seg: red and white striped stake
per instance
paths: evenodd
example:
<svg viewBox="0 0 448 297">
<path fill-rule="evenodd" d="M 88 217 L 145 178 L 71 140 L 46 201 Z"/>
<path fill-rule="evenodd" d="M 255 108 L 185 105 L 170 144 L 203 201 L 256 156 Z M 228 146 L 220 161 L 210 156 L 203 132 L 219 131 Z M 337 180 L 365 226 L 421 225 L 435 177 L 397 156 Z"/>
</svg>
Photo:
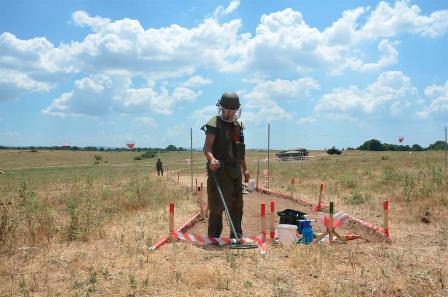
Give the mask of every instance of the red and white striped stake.
<svg viewBox="0 0 448 297">
<path fill-rule="evenodd" d="M 293 176 L 291 179 L 291 195 L 292 197 L 294 193 L 294 189 L 295 179 Z"/>
<path fill-rule="evenodd" d="M 388 219 L 389 205 L 388 200 L 384 200 L 383 202 L 384 218 L 384 224 L 383 229 L 384 227 L 384 234 L 387 236 L 385 237 L 389 237 L 389 224 Z"/>
<path fill-rule="evenodd" d="M 322 199 L 323 187 L 323 183 L 321 183 L 320 186 L 320 191 L 318 204 L 313 207 L 312 210 L 314 212 L 320 211 L 322 208 Z"/>
<path fill-rule="evenodd" d="M 169 204 L 169 237 L 172 238 L 172 234 L 174 230 L 174 204 L 175 203 L 171 202 Z"/>
<path fill-rule="evenodd" d="M 270 205 L 270 238 L 273 239 L 275 238 L 275 231 L 274 227 L 275 215 L 275 201 L 273 200 L 271 200 Z"/>
<path fill-rule="evenodd" d="M 266 229 L 266 205 L 267 204 L 263 203 L 261 205 L 261 230 L 262 238 L 263 242 L 266 241 L 267 234 Z"/>
</svg>

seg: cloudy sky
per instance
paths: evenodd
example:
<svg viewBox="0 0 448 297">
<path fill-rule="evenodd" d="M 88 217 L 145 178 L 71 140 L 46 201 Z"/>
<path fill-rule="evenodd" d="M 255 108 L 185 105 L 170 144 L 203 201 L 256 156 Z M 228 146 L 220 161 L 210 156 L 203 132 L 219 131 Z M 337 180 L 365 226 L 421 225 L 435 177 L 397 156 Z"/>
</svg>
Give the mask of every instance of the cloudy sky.
<svg viewBox="0 0 448 297">
<path fill-rule="evenodd" d="M 271 124 L 271 148 L 306 147 L 311 149 L 356 146 L 373 137 L 383 142 L 399 144 L 398 137 L 405 136 L 405 145 L 417 143 L 424 146 L 444 138 L 444 128 L 448 123 L 448 2 L 435 0 L 413 1 L 263 1 L 247 0 L 155 1 L 81 0 L 74 1 L 42 0 L 6 0 L 0 2 L 0 145 L 32 145 L 123 146 L 132 139 L 139 146 L 165 147 L 170 144 L 189 148 L 192 127 L 194 147 L 202 147 L 204 136 L 200 128 L 216 111 L 216 102 L 224 91 L 236 91 L 240 96 L 243 108 L 242 120 L 246 127 L 246 143 L 251 148 L 267 148 L 267 124 Z"/>
</svg>

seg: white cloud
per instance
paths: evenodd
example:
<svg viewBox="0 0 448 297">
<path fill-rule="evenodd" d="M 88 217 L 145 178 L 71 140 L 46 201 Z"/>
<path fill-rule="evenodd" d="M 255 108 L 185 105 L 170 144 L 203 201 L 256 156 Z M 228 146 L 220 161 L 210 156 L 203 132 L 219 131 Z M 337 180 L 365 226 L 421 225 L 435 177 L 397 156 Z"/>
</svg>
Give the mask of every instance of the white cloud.
<svg viewBox="0 0 448 297">
<path fill-rule="evenodd" d="M 149 117 L 137 117 L 135 121 L 138 123 L 142 124 L 146 126 L 153 127 L 158 127 L 157 123 L 156 122 L 153 118 Z"/>
<path fill-rule="evenodd" d="M 210 105 L 194 111 L 192 114 L 191 118 L 195 120 L 195 122 L 194 126 L 199 127 L 201 127 L 207 123 L 212 117 L 217 115 L 217 109 L 216 105 Z"/>
<path fill-rule="evenodd" d="M 421 9 L 416 5 L 411 5 L 410 0 L 404 0 L 402 1 L 396 1 L 393 7 L 386 2 L 380 2 L 378 6 L 371 14 L 360 32 L 361 38 L 369 38 L 373 39 L 385 37 L 393 37 L 400 33 L 405 33 L 418 34 L 424 36 L 437 37 L 443 34 L 448 27 L 448 10 L 442 10 L 433 12 L 429 16 L 421 15 Z"/>
<path fill-rule="evenodd" d="M 0 100 L 15 99 L 19 98 L 25 94 L 35 92 L 48 92 L 54 84 L 58 82 L 69 73 L 76 70 L 72 67 L 58 63 L 64 60 L 65 53 L 58 48 L 55 48 L 52 43 L 43 37 L 34 38 L 26 40 L 22 40 L 17 38 L 12 34 L 5 32 L 0 34 Z"/>
<path fill-rule="evenodd" d="M 323 32 L 323 37 L 326 43 L 335 45 L 344 46 L 352 43 L 356 37 L 358 25 L 357 22 L 358 18 L 365 12 L 365 8 L 359 7 L 352 10 L 347 10 L 343 12 L 342 17 L 333 23 L 331 27 L 326 28 Z"/>
<path fill-rule="evenodd" d="M 252 123 L 256 125 L 260 125 L 278 120 L 291 119 L 292 115 L 279 106 L 275 101 L 267 99 L 261 100 L 251 100 L 245 105 L 243 105 L 243 110 L 241 118 L 242 121 Z"/>
<path fill-rule="evenodd" d="M 75 11 L 77 12 L 73 13 L 72 18 L 75 24 L 82 27 L 86 26 L 90 27 L 96 31 L 104 27 L 111 22 L 111 20 L 107 18 L 98 17 L 91 17 L 84 11 Z"/>
<path fill-rule="evenodd" d="M 316 111 L 335 110 L 345 111 L 354 110 L 360 110 L 366 113 L 371 113 L 376 110 L 388 107 L 391 114 L 398 113 L 402 108 L 407 107 L 417 102 L 419 98 L 416 88 L 412 86 L 410 78 L 397 71 L 391 71 L 382 73 L 378 76 L 377 80 L 362 90 L 356 86 L 351 86 L 348 88 L 338 88 L 329 93 L 322 96 L 315 108 Z"/>
<path fill-rule="evenodd" d="M 256 81 L 256 85 L 249 92 L 241 91 L 241 97 L 248 101 L 243 106 L 243 111 L 242 118 L 246 121 L 259 125 L 264 123 L 271 122 L 276 120 L 291 119 L 292 115 L 285 110 L 276 102 L 295 101 L 302 100 L 308 97 L 310 91 L 319 89 L 319 84 L 314 80 L 308 77 L 295 80 L 284 80 L 280 79 L 269 81 L 260 80 Z"/>
<path fill-rule="evenodd" d="M 244 97 L 250 100 L 300 100 L 305 98 L 309 96 L 309 91 L 319 89 L 320 85 L 316 81 L 308 77 L 295 80 L 283 80 L 279 79 L 272 81 L 262 81 L 258 82 L 254 88 L 247 94 Z"/>
<path fill-rule="evenodd" d="M 213 17 L 217 19 L 224 16 L 228 15 L 232 13 L 239 7 L 240 1 L 238 0 L 231 0 L 228 6 L 225 8 L 222 6 L 218 6 L 215 10 L 213 14 Z"/>
<path fill-rule="evenodd" d="M 427 118 L 431 114 L 445 114 L 445 121 L 448 117 L 448 79 L 444 85 L 432 85 L 426 88 L 424 92 L 426 96 L 430 101 L 429 105 L 425 106 L 423 110 L 417 113 L 419 117 L 423 118 Z"/>
<path fill-rule="evenodd" d="M 54 100 L 50 106 L 43 110 L 45 114 L 62 116 L 71 115 L 84 115 L 95 116 L 109 114 L 113 109 L 111 99 L 120 95 L 121 89 L 117 88 L 117 84 L 113 82 L 111 78 L 105 75 L 98 75 L 95 76 L 83 78 L 75 82 L 75 88 L 71 91 L 63 94 L 58 98 Z"/>
<path fill-rule="evenodd" d="M 348 122 L 353 124 L 360 128 L 366 127 L 367 125 L 365 122 L 358 118 L 349 114 L 339 113 L 333 113 L 329 112 L 331 113 L 326 113 L 324 116 L 330 120 L 344 122 L 344 123 Z"/>
<path fill-rule="evenodd" d="M 341 17 L 330 26 L 321 30 L 307 24 L 301 13 L 290 8 L 262 16 L 254 34 L 241 32 L 242 20 L 236 19 L 221 23 L 218 18 L 206 18 L 196 26 L 188 28 L 175 24 L 160 28 L 143 28 L 139 21 L 127 18 L 115 20 L 99 16 L 91 16 L 85 11 L 75 11 L 72 16 L 73 24 L 89 27 L 92 32 L 79 41 L 73 41 L 56 47 L 44 37 L 21 40 L 9 33 L 1 33 L 0 38 L 0 70 L 18 72 L 36 85 L 49 86 L 75 72 L 87 77 L 98 75 L 134 77 L 157 81 L 174 78 L 181 79 L 195 74 L 204 69 L 208 71 L 249 73 L 259 77 L 282 77 L 286 73 L 305 73 L 317 71 L 332 74 L 341 74 L 348 69 L 356 71 L 380 71 L 397 63 L 398 59 L 397 43 L 401 33 L 416 34 L 421 36 L 438 37 L 446 32 L 448 25 L 448 10 L 439 10 L 425 16 L 416 5 L 411 5 L 409 1 L 397 1 L 393 7 L 383 1 L 374 9 L 360 7 L 343 12 Z M 218 7 L 215 11 L 215 16 L 224 16 L 236 11 L 240 1 L 230 1 L 227 7 Z M 8 84 L 16 86 L 9 91 L 14 94 L 9 97 L 16 98 L 25 93 L 37 91 L 39 87 L 25 89 L 23 84 Z M 184 87 L 188 89 L 207 82 L 193 77 Z M 177 89 L 175 96 L 186 97 L 179 94 L 187 90 Z M 165 90 L 158 90 L 157 95 L 167 96 Z M 137 89 L 137 91 L 151 93 L 151 90 Z M 190 90 L 188 95 L 198 96 Z M 378 59 L 372 59 L 376 51 Z"/>
<path fill-rule="evenodd" d="M 241 25 L 241 20 L 233 20 L 223 24 L 218 23 L 215 19 L 206 18 L 197 26 L 190 29 L 174 24 L 168 27 L 158 29 L 150 28 L 145 31 L 138 20 L 125 19 L 114 21 L 92 18 L 85 12 L 78 11 L 73 14 L 74 21 L 83 24 L 94 24 L 94 33 L 88 35 L 83 41 L 74 43 L 65 47 L 76 67 L 85 72 L 92 73 L 123 74 L 130 75 L 153 76 L 159 77 L 165 74 L 172 76 L 181 76 L 192 72 L 199 67 L 229 68 L 227 48 L 238 40 L 238 31 Z"/>
<path fill-rule="evenodd" d="M 171 114 L 174 108 L 184 103 L 193 102 L 201 95 L 200 91 L 196 92 L 190 89 L 180 86 L 174 89 L 171 94 L 169 92 L 164 86 L 158 91 L 151 88 L 128 89 L 124 98 L 123 99 L 124 110 L 129 112 L 146 111 L 167 115 Z"/>
<path fill-rule="evenodd" d="M 302 117 L 304 118 L 300 118 L 297 122 L 299 124 L 311 124 L 315 122 L 316 122 L 316 118 L 312 117 Z"/>
<path fill-rule="evenodd" d="M 0 101 L 3 100 L 17 99 L 26 93 L 35 92 L 48 92 L 50 89 L 50 84 L 38 81 L 37 81 L 28 76 L 27 74 L 12 70 L 4 70 L 0 69 Z"/>
<path fill-rule="evenodd" d="M 348 64 L 352 69 L 357 70 L 361 72 L 376 71 L 386 68 L 388 66 L 396 64 L 398 60 L 398 52 L 394 46 L 398 42 L 391 42 L 386 39 L 381 41 L 378 45 L 378 51 L 383 54 L 378 61 L 374 63 L 365 63 L 361 60 L 357 58 L 353 58 L 348 60 Z"/>
<path fill-rule="evenodd" d="M 199 87 L 205 85 L 211 84 L 212 82 L 211 80 L 201 77 L 203 76 L 197 75 L 190 78 L 184 83 L 181 85 L 188 88 L 194 88 Z"/>
<path fill-rule="evenodd" d="M 7 131 L 3 133 L 4 136 L 9 137 L 16 137 L 20 136 L 20 133 L 16 131 Z"/>
<path fill-rule="evenodd" d="M 159 91 L 153 87 L 131 88 L 131 79 L 125 76 L 118 76 L 96 75 L 81 79 L 75 82 L 75 86 L 73 90 L 63 94 L 58 98 L 54 100 L 50 106 L 43 110 L 45 114 L 62 116 L 71 115 L 81 115 L 96 116 L 109 114 L 114 112 L 119 113 L 133 113 L 150 112 L 168 115 L 172 113 L 175 108 L 187 102 L 193 102 L 201 95 L 201 91 L 194 91 L 188 88 L 182 86 L 178 86 L 173 89 L 171 93 L 166 87 L 161 87 Z"/>
</svg>

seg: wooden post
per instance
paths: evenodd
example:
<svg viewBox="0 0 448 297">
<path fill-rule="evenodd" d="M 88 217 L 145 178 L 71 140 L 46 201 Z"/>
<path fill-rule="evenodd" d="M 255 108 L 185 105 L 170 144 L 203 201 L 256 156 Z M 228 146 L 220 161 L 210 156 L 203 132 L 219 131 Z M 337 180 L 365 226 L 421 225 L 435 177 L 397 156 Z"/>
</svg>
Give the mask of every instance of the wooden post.
<svg viewBox="0 0 448 297">
<path fill-rule="evenodd" d="M 273 239 L 275 238 L 275 230 L 274 226 L 275 222 L 275 201 L 273 200 L 271 200 L 270 205 L 270 238 Z"/>
<path fill-rule="evenodd" d="M 179 185 L 179 176 L 180 174 L 178 170 L 177 175 L 177 182 Z"/>
<path fill-rule="evenodd" d="M 204 201 L 203 199 L 203 195 L 202 198 L 200 199 L 202 199 L 205 206 L 204 209 L 204 216 L 207 217 L 208 217 L 208 201 Z M 203 184 L 201 181 L 200 187 L 201 191 L 200 190 L 202 196 L 203 194 Z"/>
<path fill-rule="evenodd" d="M 295 179 L 293 176 L 291 179 L 291 198 L 294 194 L 294 189 Z"/>
<path fill-rule="evenodd" d="M 266 231 L 266 205 L 267 204 L 263 203 L 261 205 L 261 226 L 262 240 L 263 242 L 266 241 L 267 234 Z"/>
<path fill-rule="evenodd" d="M 257 171 L 256 175 L 257 173 L 256 178 L 256 188 L 258 188 L 259 184 L 259 168 L 260 162 L 258 158 L 257 163 Z"/>
<path fill-rule="evenodd" d="M 190 128 L 191 143 L 190 150 L 190 159 L 191 175 L 191 189 L 190 189 L 193 193 L 193 159 L 192 142 L 192 128 Z"/>
<path fill-rule="evenodd" d="M 200 208 L 200 213 L 201 219 L 204 219 L 204 212 L 203 197 L 202 188 L 196 186 L 196 191 L 198 192 L 198 196 Z M 196 179 L 196 183 L 197 185 L 197 181 Z"/>
<path fill-rule="evenodd" d="M 270 122 L 268 125 L 268 150 L 267 167 L 268 171 L 267 180 L 267 188 L 270 189 Z"/>
<path fill-rule="evenodd" d="M 388 215 L 389 205 L 388 200 L 384 200 L 383 202 L 384 218 L 384 224 L 383 229 L 384 227 L 384 232 L 387 238 L 389 237 L 389 230 Z"/>
<path fill-rule="evenodd" d="M 171 202 L 169 204 L 169 238 L 172 239 L 173 237 L 172 233 L 174 232 L 174 204 L 175 203 Z"/>
</svg>

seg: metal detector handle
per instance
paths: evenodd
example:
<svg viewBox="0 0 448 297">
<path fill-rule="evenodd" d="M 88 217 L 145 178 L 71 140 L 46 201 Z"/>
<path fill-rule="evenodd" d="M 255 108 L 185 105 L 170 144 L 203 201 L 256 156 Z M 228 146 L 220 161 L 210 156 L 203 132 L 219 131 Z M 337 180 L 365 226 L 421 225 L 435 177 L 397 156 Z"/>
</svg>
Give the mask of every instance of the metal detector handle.
<svg viewBox="0 0 448 297">
<path fill-rule="evenodd" d="M 227 206 L 223 195 L 221 190 L 219 184 L 216 174 L 216 172 L 212 171 L 212 176 L 215 182 L 220 197 L 225 210 L 225 213 L 227 217 L 233 234 L 234 234 L 235 238 L 235 240 L 238 240 L 238 236 L 236 231 L 232 220 Z"/>
</svg>

